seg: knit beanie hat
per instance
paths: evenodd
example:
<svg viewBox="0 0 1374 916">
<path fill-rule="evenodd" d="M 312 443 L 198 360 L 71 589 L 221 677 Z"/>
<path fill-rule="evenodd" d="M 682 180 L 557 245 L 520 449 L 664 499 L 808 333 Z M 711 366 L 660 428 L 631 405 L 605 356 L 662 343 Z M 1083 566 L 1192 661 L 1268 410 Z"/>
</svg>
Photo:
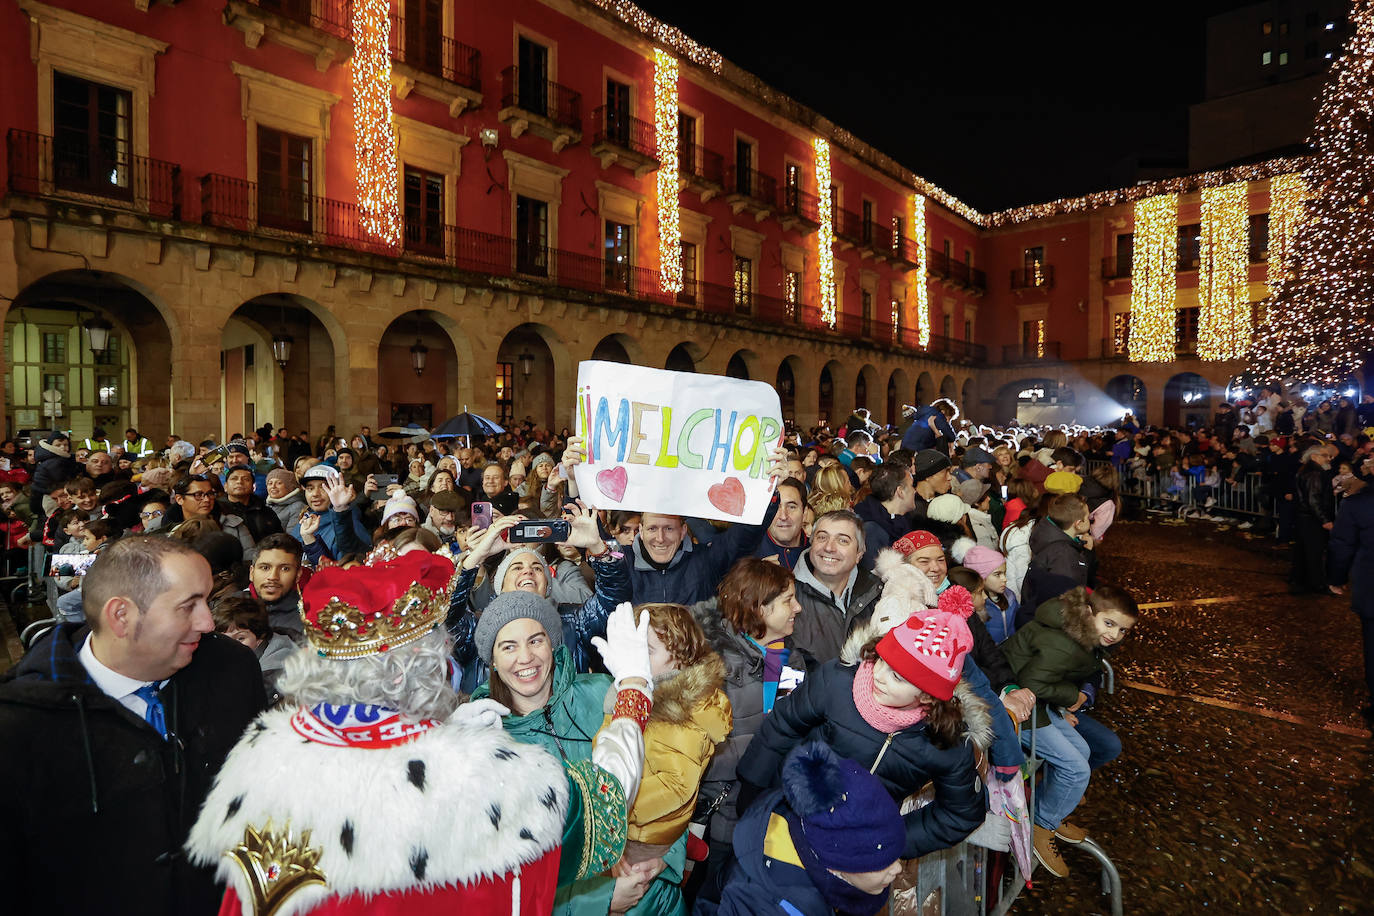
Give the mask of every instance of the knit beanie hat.
<svg viewBox="0 0 1374 916">
<path fill-rule="evenodd" d="M 284 468 L 278 468 L 269 472 L 266 476 L 266 482 L 270 485 L 274 480 L 283 484 L 288 488 L 288 491 L 296 489 L 298 484 L 294 474 L 290 471 Z"/>
<path fill-rule="evenodd" d="M 942 547 L 939 538 L 931 532 L 924 530 L 915 530 L 905 535 L 893 543 L 893 548 L 904 556 L 909 556 L 917 550 L 931 546 Z"/>
<path fill-rule="evenodd" d="M 548 452 L 541 452 L 532 459 L 530 465 L 530 472 L 533 473 L 534 469 L 542 464 L 546 464 L 551 466 L 556 463 L 552 454 Z"/>
<path fill-rule="evenodd" d="M 973 639 L 961 607 L 954 609 L 961 597 L 971 603 L 966 590 L 959 586 L 953 586 L 940 596 L 939 609 L 918 613 L 889 632 L 878 642 L 876 653 L 902 677 L 925 693 L 941 701 L 949 701 L 961 676 L 964 659 L 972 647 Z"/>
<path fill-rule="evenodd" d="M 801 745 L 789 754 L 782 768 L 783 793 L 792 814 L 786 817 L 792 842 L 809 875 L 826 869 L 854 873 L 884 870 L 900 857 L 905 847 L 905 828 L 897 805 L 878 778 L 853 761 L 838 756 L 829 746 L 815 740 Z"/>
<path fill-rule="evenodd" d="M 319 479 L 329 485 L 340 480 L 343 475 L 334 467 L 322 462 L 312 466 L 304 472 L 301 478 L 302 484 L 310 480 Z"/>
<path fill-rule="evenodd" d="M 1048 475 L 1042 485 L 1045 492 L 1058 494 L 1069 493 L 1077 493 L 1082 485 L 1083 480 L 1079 475 L 1069 471 L 1055 471 Z"/>
<path fill-rule="evenodd" d="M 480 657 L 486 664 L 491 665 L 494 645 L 500 632 L 507 624 L 519 619 L 531 619 L 541 623 L 555 650 L 563 644 L 562 621 L 553 602 L 547 598 L 526 591 L 512 590 L 495 597 L 482 612 L 478 619 L 473 638 Z"/>
<path fill-rule="evenodd" d="M 952 493 L 947 493 L 937 497 L 929 502 L 927 509 L 927 517 L 933 520 L 952 524 L 956 523 L 967 514 L 968 505 L 959 495 Z"/>
<path fill-rule="evenodd" d="M 974 546 L 969 549 L 962 560 L 964 566 L 976 572 L 985 579 L 999 568 L 1006 564 L 1006 559 L 1000 552 L 981 546 Z"/>
<path fill-rule="evenodd" d="M 399 493 L 387 500 L 382 517 L 381 523 L 384 527 L 391 517 L 402 513 L 408 513 L 415 517 L 417 523 L 422 517 L 417 505 L 411 497 Z"/>
<path fill-rule="evenodd" d="M 551 582 L 553 577 L 547 563 L 537 550 L 531 547 L 525 547 L 510 550 L 498 566 L 492 581 L 493 590 L 498 595 L 502 593 L 503 583 L 510 565 L 515 558 L 527 554 L 533 556 L 544 568 L 546 582 Z"/>
<path fill-rule="evenodd" d="M 917 482 L 927 479 L 940 471 L 951 467 L 951 462 L 947 454 L 931 449 L 925 449 L 918 452 L 913 460 L 913 481 Z"/>
</svg>

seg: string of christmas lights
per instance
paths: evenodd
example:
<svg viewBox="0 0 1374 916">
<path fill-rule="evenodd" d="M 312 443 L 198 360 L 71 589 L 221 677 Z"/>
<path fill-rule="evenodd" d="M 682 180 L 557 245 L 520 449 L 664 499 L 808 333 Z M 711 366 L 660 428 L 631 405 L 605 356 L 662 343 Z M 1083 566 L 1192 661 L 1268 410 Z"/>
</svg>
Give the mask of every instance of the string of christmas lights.
<svg viewBox="0 0 1374 916">
<path fill-rule="evenodd" d="M 1278 276 L 1273 281 L 1267 320 L 1252 352 L 1252 368 L 1258 382 L 1311 385 L 1321 388 L 1342 387 L 1374 343 L 1374 208 L 1374 146 L 1371 142 L 1371 125 L 1374 121 L 1374 2 L 1356 0 L 1351 11 L 1352 32 L 1328 76 L 1310 142 L 1315 152 L 1305 180 L 1313 193 Z"/>
<path fill-rule="evenodd" d="M 1292 267 L 1293 241 L 1303 218 L 1304 205 L 1307 193 L 1306 183 L 1301 172 L 1277 176 L 1271 180 L 1268 226 L 1268 285 L 1271 296 L 1279 278 L 1287 274 Z"/>
<path fill-rule="evenodd" d="M 1175 358 L 1175 335 L 1178 194 L 1161 194 L 1136 202 L 1134 208 L 1134 249 L 1132 263 L 1131 317 L 1128 347 L 1130 360 L 1138 362 L 1169 361 Z"/>
<path fill-rule="evenodd" d="M 372 237 L 394 247 L 400 246 L 401 236 L 395 133 L 392 122 L 389 37 L 390 29 L 390 0 L 353 0 L 352 8 L 354 52 L 351 63 L 357 180 L 357 197 L 361 229 Z"/>
<path fill-rule="evenodd" d="M 679 293 L 683 287 L 679 202 L 678 119 L 678 64 L 676 59 L 660 48 L 654 50 L 655 121 L 657 154 L 660 164 L 656 177 L 661 287 L 664 292 Z"/>
<path fill-rule="evenodd" d="M 912 273 L 913 281 L 915 318 L 918 343 L 923 348 L 929 346 L 931 334 L 929 313 L 926 237 L 926 198 L 920 194 L 913 195 L 911 229 L 916 257 L 915 268 Z"/>
<path fill-rule="evenodd" d="M 1203 360 L 1228 360 L 1245 356 L 1250 346 L 1248 183 L 1242 181 L 1214 188 L 1204 188 L 1201 193 L 1201 239 L 1198 288 L 1199 306 L 1198 354 Z"/>
<path fill-rule="evenodd" d="M 647 37 L 677 52 L 682 56 L 718 75 L 722 71 L 723 59 L 719 53 L 689 38 L 680 29 L 663 22 L 626 0 L 589 0 L 592 4 L 640 32 Z"/>
<path fill-rule="evenodd" d="M 830 153 L 829 144 L 825 138 L 817 137 L 813 139 L 818 198 L 820 202 L 820 225 L 816 234 L 820 292 L 820 310 L 822 322 L 829 328 L 835 328 L 837 316 L 833 243 L 834 239 Z"/>
</svg>

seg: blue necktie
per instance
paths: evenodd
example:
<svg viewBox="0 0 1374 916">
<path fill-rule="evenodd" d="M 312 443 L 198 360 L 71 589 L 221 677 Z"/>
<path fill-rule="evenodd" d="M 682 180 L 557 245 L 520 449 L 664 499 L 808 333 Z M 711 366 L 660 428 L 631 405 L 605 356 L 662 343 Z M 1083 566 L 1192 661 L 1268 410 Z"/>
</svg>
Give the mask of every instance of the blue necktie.
<svg viewBox="0 0 1374 916">
<path fill-rule="evenodd" d="M 167 736 L 166 724 L 164 707 L 159 695 L 159 689 L 156 683 L 150 683 L 136 690 L 133 694 L 144 700 L 146 704 L 144 715 L 145 719 L 165 740 Z"/>
</svg>

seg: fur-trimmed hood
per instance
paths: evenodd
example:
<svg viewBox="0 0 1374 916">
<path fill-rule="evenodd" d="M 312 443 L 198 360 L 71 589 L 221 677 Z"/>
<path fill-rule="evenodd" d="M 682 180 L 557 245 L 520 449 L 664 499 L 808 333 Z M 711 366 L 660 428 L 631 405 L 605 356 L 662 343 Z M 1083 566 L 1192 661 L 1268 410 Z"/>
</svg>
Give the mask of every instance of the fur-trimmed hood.
<svg viewBox="0 0 1374 916">
<path fill-rule="evenodd" d="M 718 654 L 712 651 L 695 664 L 684 669 L 655 678 L 652 710 L 649 722 L 664 722 L 676 725 L 684 725 L 694 720 L 694 711 L 723 686 L 725 670 L 723 662 Z M 726 736 L 711 736 L 718 742 Z"/>
<path fill-rule="evenodd" d="M 1102 647 L 1093 622 L 1093 612 L 1084 589 L 1077 588 L 1039 606 L 1034 619 L 1042 625 L 1061 630 L 1076 643 L 1091 654 Z"/>
</svg>

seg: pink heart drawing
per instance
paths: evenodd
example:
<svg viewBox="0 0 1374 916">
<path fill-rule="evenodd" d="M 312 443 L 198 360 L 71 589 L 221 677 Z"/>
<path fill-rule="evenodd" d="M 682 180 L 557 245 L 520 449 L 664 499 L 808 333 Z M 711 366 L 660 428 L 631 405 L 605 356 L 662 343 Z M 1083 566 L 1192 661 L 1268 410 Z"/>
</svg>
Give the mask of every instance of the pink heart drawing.
<svg viewBox="0 0 1374 916">
<path fill-rule="evenodd" d="M 627 484 L 627 471 L 622 465 L 615 468 L 599 471 L 595 478 L 597 488 L 606 497 L 616 502 L 622 502 Z"/>
<path fill-rule="evenodd" d="M 721 483 L 708 487 L 707 496 L 712 505 L 729 515 L 736 516 L 742 516 L 746 501 L 746 496 L 743 485 L 737 478 L 730 477 Z"/>
</svg>

